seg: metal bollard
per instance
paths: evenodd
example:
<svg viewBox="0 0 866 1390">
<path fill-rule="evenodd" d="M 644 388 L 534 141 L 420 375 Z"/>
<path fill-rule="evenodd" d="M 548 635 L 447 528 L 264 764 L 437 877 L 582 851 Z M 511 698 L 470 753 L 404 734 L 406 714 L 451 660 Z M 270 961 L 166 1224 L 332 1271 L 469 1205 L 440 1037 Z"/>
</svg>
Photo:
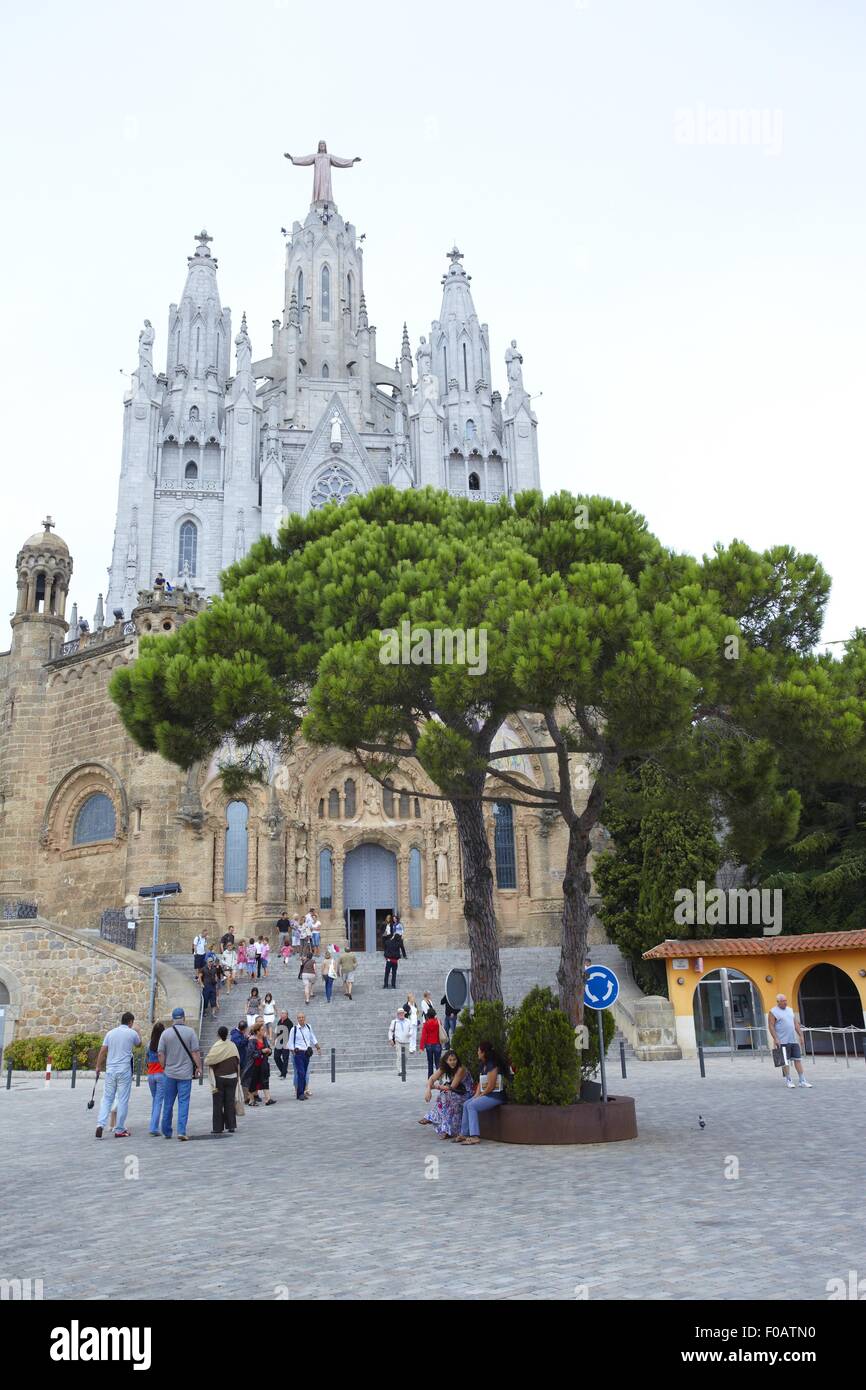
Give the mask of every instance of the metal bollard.
<svg viewBox="0 0 866 1390">
<path fill-rule="evenodd" d="M 335 1083 L 336 1077 L 336 1049 L 331 1046 L 330 1053 L 330 1064 L 331 1074 L 330 1078 L 332 1083 Z"/>
<path fill-rule="evenodd" d="M 620 1051 L 621 1073 L 623 1078 L 627 1078 L 625 1047 L 623 1040 L 620 1040 L 619 1047 Z"/>
<path fill-rule="evenodd" d="M 136 1060 L 135 1077 L 135 1083 L 136 1087 L 139 1087 L 141 1083 L 142 1065 L 142 1057 L 140 1052 Z"/>
<path fill-rule="evenodd" d="M 12 1080 L 13 1064 L 11 1060 L 7 1063 L 7 1069 L 6 1088 L 7 1090 L 11 1089 Z"/>
<path fill-rule="evenodd" d="M 697 1048 L 700 1071 L 700 1075 L 705 1078 L 706 1077 L 704 1053 L 703 1044 L 698 1041 Z"/>
<path fill-rule="evenodd" d="M 401 1079 L 404 1083 L 406 1080 L 406 1052 L 405 1045 L 401 1045 Z"/>
<path fill-rule="evenodd" d="M 74 1089 L 76 1085 L 77 1065 L 77 1056 L 73 1054 L 71 1069 L 71 1088 Z"/>
</svg>

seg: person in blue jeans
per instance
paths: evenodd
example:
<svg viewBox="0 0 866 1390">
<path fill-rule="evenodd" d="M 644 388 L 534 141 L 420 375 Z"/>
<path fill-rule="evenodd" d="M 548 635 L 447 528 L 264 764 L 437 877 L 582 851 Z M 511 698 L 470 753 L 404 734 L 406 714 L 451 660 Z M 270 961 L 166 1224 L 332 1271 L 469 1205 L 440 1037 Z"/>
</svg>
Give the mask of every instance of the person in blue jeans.
<svg viewBox="0 0 866 1390">
<path fill-rule="evenodd" d="M 153 1136 L 159 1136 L 164 1094 L 164 1072 L 158 1056 L 159 1041 L 166 1026 L 160 1021 L 154 1025 L 146 1055 L 147 1078 L 152 1100 L 152 1105 L 149 1128 L 149 1133 Z"/>
<path fill-rule="evenodd" d="M 172 1024 L 165 1029 L 159 1041 L 158 1056 L 165 1075 L 163 1096 L 162 1127 L 163 1136 L 170 1139 L 172 1135 L 172 1120 L 175 1099 L 178 1105 L 177 1136 L 180 1141 L 185 1141 L 192 1083 L 202 1070 L 202 1063 L 199 1040 L 193 1029 L 184 1024 L 185 1014 L 183 1009 L 175 1008 L 172 1013 Z"/>
<path fill-rule="evenodd" d="M 311 1027 L 306 1024 L 306 1015 L 299 1011 L 296 1025 L 289 1031 L 288 1046 L 293 1055 L 295 1064 L 296 1096 L 298 1100 L 306 1099 L 307 1079 L 307 1071 L 309 1062 L 308 1051 L 314 1049 L 321 1056 L 321 1049 Z"/>
<path fill-rule="evenodd" d="M 481 1143 L 478 1116 L 481 1111 L 501 1105 L 504 1097 L 504 1082 L 506 1071 L 506 1064 L 498 1055 L 490 1042 L 482 1041 L 479 1045 L 477 1053 L 480 1065 L 480 1076 L 472 1097 L 465 1102 L 462 1115 L 460 1135 L 456 1137 L 456 1142 L 469 1145 Z"/>
<path fill-rule="evenodd" d="M 104 1090 L 95 1134 L 97 1139 L 101 1139 L 113 1107 L 117 1110 L 115 1129 L 115 1138 L 128 1137 L 130 1132 L 125 1128 L 132 1083 L 132 1056 L 134 1048 L 142 1043 L 137 1031 L 132 1026 L 135 1016 L 129 1011 L 122 1015 L 120 1026 L 108 1031 L 105 1036 L 96 1061 L 96 1072 L 104 1071 Z"/>
</svg>

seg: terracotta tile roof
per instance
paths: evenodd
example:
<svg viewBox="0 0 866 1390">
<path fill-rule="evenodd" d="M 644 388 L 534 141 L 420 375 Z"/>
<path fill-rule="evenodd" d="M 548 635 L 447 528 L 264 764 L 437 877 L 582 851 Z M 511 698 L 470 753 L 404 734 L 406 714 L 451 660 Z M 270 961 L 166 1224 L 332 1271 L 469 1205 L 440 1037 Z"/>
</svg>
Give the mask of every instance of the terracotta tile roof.
<svg viewBox="0 0 866 1390">
<path fill-rule="evenodd" d="M 866 930 L 854 930 L 846 932 L 818 933 L 798 935 L 763 936 L 747 938 L 704 938 L 697 940 L 667 940 L 643 954 L 643 959 L 654 959 L 769 955 L 810 951 L 832 951 L 866 947 Z"/>
</svg>

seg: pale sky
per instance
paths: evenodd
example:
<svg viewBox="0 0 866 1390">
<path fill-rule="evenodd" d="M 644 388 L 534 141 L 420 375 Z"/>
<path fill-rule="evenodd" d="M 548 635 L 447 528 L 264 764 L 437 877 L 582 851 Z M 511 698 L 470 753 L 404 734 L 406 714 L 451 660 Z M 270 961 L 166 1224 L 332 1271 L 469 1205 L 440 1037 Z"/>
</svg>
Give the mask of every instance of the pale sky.
<svg viewBox="0 0 866 1390">
<path fill-rule="evenodd" d="M 516 336 L 537 412 L 543 488 L 601 492 L 633 503 L 665 543 L 698 555 L 736 536 L 759 548 L 781 541 L 818 555 L 835 580 L 824 639 L 844 639 L 866 616 L 862 595 L 866 242 L 862 144 L 866 123 L 866 7 L 852 0 L 476 0 L 462 6 L 407 6 L 404 0 L 260 0 L 82 1 L 30 0 L 2 15 L 0 110 L 3 132 L 0 231 L 0 380 L 3 440 L 3 505 L 0 509 L 0 649 L 8 647 L 17 549 L 50 510 L 75 559 L 71 597 L 90 620 L 111 556 L 120 460 L 123 396 L 144 317 L 154 321 L 156 368 L 163 369 L 168 304 L 179 299 L 195 232 L 206 225 L 235 332 L 246 309 L 255 357 L 268 355 L 271 320 L 282 312 L 284 243 L 279 229 L 307 214 L 312 170 L 290 168 L 282 152 L 309 153 L 323 137 L 334 154 L 363 157 L 351 171 L 333 171 L 339 211 L 365 234 L 365 290 L 382 362 L 394 361 L 406 318 L 414 347 L 438 313 L 446 251 L 457 239 L 504 388 L 504 348 Z"/>
</svg>

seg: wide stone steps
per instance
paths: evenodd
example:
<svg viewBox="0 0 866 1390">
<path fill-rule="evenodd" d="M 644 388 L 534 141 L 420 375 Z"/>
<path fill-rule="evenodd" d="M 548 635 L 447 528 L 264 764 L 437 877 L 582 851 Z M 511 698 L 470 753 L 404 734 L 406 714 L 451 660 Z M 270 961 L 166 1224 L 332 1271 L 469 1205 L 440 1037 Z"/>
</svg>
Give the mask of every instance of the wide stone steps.
<svg viewBox="0 0 866 1390">
<path fill-rule="evenodd" d="M 331 1004 L 326 1003 L 322 979 L 317 979 L 312 1002 L 304 1008 L 302 984 L 297 979 L 299 959 L 292 957 L 286 968 L 278 957 L 272 960 L 269 976 L 255 982 L 262 998 L 270 990 L 279 1010 L 285 1007 L 294 1020 L 303 1008 L 324 1052 L 312 1064 L 320 1086 L 330 1073 L 330 1048 L 336 1049 L 336 1074 L 364 1069 L 395 1070 L 395 1055 L 387 1040 L 388 1024 L 411 991 L 419 1002 L 425 989 L 429 989 L 440 1020 L 445 1013 L 440 1004 L 448 969 L 469 965 L 469 951 L 449 950 L 412 951 L 411 941 L 407 941 L 408 958 L 399 962 L 397 990 L 383 990 L 384 961 L 381 954 L 359 956 L 352 1002 L 343 997 L 342 982 L 336 980 Z M 501 953 L 504 998 L 508 1004 L 516 1005 L 536 983 L 556 988 L 558 948 L 504 948 Z M 204 1018 L 201 1039 L 205 1053 L 215 1040 L 220 1022 L 232 1028 L 244 1014 L 249 987 L 246 981 L 229 993 L 221 992 L 218 1018 Z M 625 985 L 626 966 L 616 947 L 605 945 L 590 948 L 591 961 L 613 967 Z M 422 1079 L 426 1074 L 426 1054 L 418 1051 L 407 1054 L 407 1075 Z M 190 977 L 192 973 L 192 956 L 166 956 L 167 962 Z M 619 1059 L 617 1040 L 610 1049 L 611 1061 Z"/>
</svg>

